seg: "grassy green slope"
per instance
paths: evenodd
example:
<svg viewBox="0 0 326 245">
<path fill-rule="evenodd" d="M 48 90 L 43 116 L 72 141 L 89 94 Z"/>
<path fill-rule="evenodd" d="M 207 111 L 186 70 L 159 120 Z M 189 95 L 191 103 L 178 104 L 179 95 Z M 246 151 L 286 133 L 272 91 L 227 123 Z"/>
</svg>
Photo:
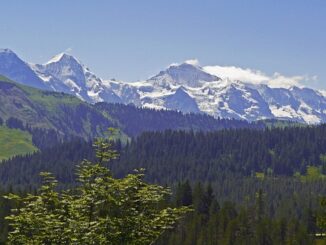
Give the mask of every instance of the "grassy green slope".
<svg viewBox="0 0 326 245">
<path fill-rule="evenodd" d="M 11 129 L 4 127 L 0 127 L 0 161 L 6 159 L 7 159 L 15 155 L 23 155 L 29 153 L 31 153 L 37 151 L 37 148 L 33 145 L 32 140 L 32 136 L 27 132 L 16 129 Z"/>
<path fill-rule="evenodd" d="M 29 127 L 55 130 L 59 135 L 66 136 L 77 136 L 86 139 L 91 139 L 95 137 L 103 136 L 109 127 L 119 127 L 118 123 L 107 114 L 71 95 L 56 92 L 40 90 L 17 83 L 0 75 L 0 117 L 4 122 L 12 117 L 21 120 L 25 126 L 29 124 Z M 32 144 L 32 136 L 27 132 L 2 128 L 0 136 L 0 160 L 16 155 L 25 154 L 37 150 Z M 120 136 L 122 141 L 126 142 L 128 138 L 122 131 Z"/>
<path fill-rule="evenodd" d="M 77 97 L 59 92 L 45 91 L 44 91 L 30 87 L 19 84 L 17 84 L 17 86 L 27 93 L 29 98 L 34 102 L 44 107 L 50 112 L 55 112 L 58 106 L 63 104 L 71 106 L 76 106 L 85 103 L 78 99 Z"/>
<path fill-rule="evenodd" d="M 91 105 L 86 103 L 71 95 L 48 91 L 44 91 L 19 84 L 12 81 L 0 75 L 0 117 L 6 120 L 10 117 L 14 117 L 33 127 L 53 129 L 65 135 L 73 135 L 85 138 L 92 138 L 100 135 L 109 127 L 113 127 L 116 125 L 111 118 L 106 116 Z"/>
</svg>

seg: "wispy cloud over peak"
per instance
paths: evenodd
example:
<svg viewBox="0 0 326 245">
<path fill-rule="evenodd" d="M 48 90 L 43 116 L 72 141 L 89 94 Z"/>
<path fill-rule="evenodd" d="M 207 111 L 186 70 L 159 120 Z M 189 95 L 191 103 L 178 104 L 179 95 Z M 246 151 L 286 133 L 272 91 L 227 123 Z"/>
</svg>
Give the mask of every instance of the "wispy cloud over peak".
<svg viewBox="0 0 326 245">
<path fill-rule="evenodd" d="M 191 64 L 189 65 L 199 66 L 200 64 L 198 60 L 199 59 L 189 59 L 183 62 L 186 64 Z"/>
<path fill-rule="evenodd" d="M 268 75 L 262 71 L 246 68 L 237 67 L 233 66 L 206 66 L 202 68 L 207 72 L 222 78 L 223 79 L 228 79 L 232 81 L 240 80 L 241 81 L 254 84 L 265 84 L 271 87 L 282 87 L 287 88 L 293 86 L 303 86 L 303 81 L 309 81 L 309 80 L 313 81 L 317 80 L 317 76 L 298 75 L 294 76 L 287 76 L 276 72 L 272 75 Z"/>
</svg>

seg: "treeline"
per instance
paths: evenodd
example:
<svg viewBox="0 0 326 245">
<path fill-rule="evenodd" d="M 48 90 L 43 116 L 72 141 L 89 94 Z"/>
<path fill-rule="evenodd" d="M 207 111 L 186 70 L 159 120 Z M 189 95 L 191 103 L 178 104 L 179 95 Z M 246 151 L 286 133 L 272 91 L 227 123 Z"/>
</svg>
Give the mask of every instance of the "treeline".
<svg viewBox="0 0 326 245">
<path fill-rule="evenodd" d="M 246 205 L 253 205 L 252 200 L 254 200 L 256 194 L 260 189 L 264 191 L 267 204 L 265 212 L 269 217 L 287 218 L 292 217 L 303 218 L 308 208 L 315 209 L 319 204 L 319 196 L 326 195 L 326 184 L 324 179 L 318 179 L 304 182 L 299 178 L 295 177 L 277 176 L 267 176 L 260 178 L 248 176 L 244 176 L 240 173 L 233 173 L 229 171 L 222 171 L 214 174 L 214 179 L 203 179 L 202 183 L 210 183 L 214 191 L 215 195 L 221 202 L 230 201 L 234 203 Z M 75 178 L 74 171 L 76 167 L 83 159 L 94 160 L 95 156 L 93 150 L 92 143 L 78 140 L 72 142 L 59 145 L 28 156 L 18 156 L 3 162 L 0 166 L 0 180 L 1 186 L 15 191 L 26 190 L 33 191 L 40 183 L 39 171 L 49 171 L 54 173 L 58 180 L 66 186 L 70 186 L 75 184 Z M 188 178 L 166 171 L 164 165 L 154 167 L 158 172 L 153 175 L 152 171 L 146 170 L 146 181 L 157 183 L 174 187 L 180 181 Z M 130 174 L 135 166 L 135 161 L 125 162 L 125 153 L 119 141 L 115 143 L 115 147 L 121 154 L 119 159 L 109 165 L 115 175 L 119 177 L 126 176 L 122 172 Z M 192 185 L 197 182 L 196 172 L 192 172 L 189 180 Z M 201 170 L 199 165 L 197 171 Z M 156 178 L 160 175 L 160 179 Z"/>
<path fill-rule="evenodd" d="M 68 141 L 72 138 L 79 137 L 89 141 L 95 137 L 102 136 L 108 127 L 113 127 L 118 128 L 132 138 L 146 131 L 163 131 L 168 129 L 177 130 L 214 131 L 224 129 L 250 128 L 251 129 L 261 129 L 265 128 L 265 122 L 250 122 L 232 119 L 217 119 L 205 114 L 185 114 L 176 111 L 158 110 L 142 108 L 138 108 L 132 105 L 112 104 L 102 102 L 95 105 L 90 109 L 89 105 L 79 104 L 74 107 L 65 106 L 64 104 L 59 106 L 60 110 L 53 115 L 51 111 L 46 113 L 49 118 L 48 125 L 35 127 L 25 121 L 14 116 L 10 117 L 5 120 L 0 117 L 0 126 L 5 125 L 10 128 L 14 128 L 29 131 L 33 136 L 33 141 L 40 150 L 64 141 Z"/>
<path fill-rule="evenodd" d="M 159 110 L 135 107 L 134 105 L 110 104 L 102 102 L 95 105 L 98 110 L 107 113 L 112 118 L 118 121 L 121 129 L 130 136 L 137 136 L 146 131 L 163 131 L 168 129 L 175 130 L 213 131 L 222 129 L 237 128 L 242 128 L 261 129 L 265 128 L 265 124 L 262 122 L 255 122 L 251 123 L 247 121 L 243 120 L 227 119 L 215 118 L 206 114 L 197 114 L 193 113 L 185 114 L 175 111 L 163 110 Z"/>
<path fill-rule="evenodd" d="M 204 183 L 215 182 L 227 175 L 231 176 L 268 178 L 273 179 L 282 176 L 290 176 L 307 175 L 308 166 L 314 166 L 320 173 L 321 179 L 326 172 L 326 124 L 314 127 L 279 128 L 260 130 L 242 129 L 222 130 L 214 132 L 176 131 L 169 130 L 162 132 L 146 132 L 132 140 L 123 147 L 117 141 L 117 146 L 121 157 L 112 164 L 112 169 L 117 176 L 122 176 L 138 168 L 146 168 L 148 181 L 171 185 L 180 180 L 200 181 Z M 33 173 L 40 169 L 45 170 L 50 168 L 51 172 L 58 173 L 73 161 L 81 161 L 86 156 L 90 156 L 92 151 L 91 144 L 79 139 L 72 142 L 60 144 L 51 149 L 28 156 L 18 156 L 1 164 L 0 170 L 6 168 L 3 172 L 7 173 L 7 178 L 12 180 L 11 184 L 15 184 L 15 178 L 19 178 L 20 173 L 33 182 Z M 55 139 L 50 133 L 48 138 L 44 132 L 40 129 L 38 139 L 46 138 Z M 66 182 L 72 181 L 63 177 L 61 181 Z M 0 182 L 4 183 L 5 176 L 0 177 Z M 16 174 L 10 176 L 11 172 Z"/>
<path fill-rule="evenodd" d="M 83 159 L 94 160 L 95 158 L 92 143 L 79 139 L 75 139 L 75 140 L 56 145 L 50 148 L 46 148 L 41 151 L 25 156 L 17 156 L 1 162 L 0 167 L 0 181 L 2 188 L 16 190 L 33 190 L 42 182 L 38 173 L 46 171 L 54 173 L 58 180 L 62 183 L 70 185 L 75 183 L 75 177 L 74 173 L 76 169 L 76 165 L 80 163 Z"/>
<path fill-rule="evenodd" d="M 307 166 L 317 166 L 324 175 L 326 171 L 326 163 L 324 155 L 326 151 L 326 124 L 314 127 L 303 127 L 277 128 L 262 130 L 239 129 L 235 130 L 223 130 L 212 132 L 174 131 L 169 130 L 162 132 L 147 132 L 136 138 L 124 148 L 120 161 L 116 166 L 116 171 L 123 174 L 127 168 L 128 172 L 135 168 L 145 168 L 151 179 L 163 183 L 170 183 L 174 180 L 186 179 L 205 182 L 216 180 L 221 173 L 231 172 L 240 174 L 244 176 L 255 176 L 257 172 L 261 173 L 265 176 L 292 176 L 296 173 L 301 174 L 306 174 Z"/>
<path fill-rule="evenodd" d="M 306 209 L 317 207 L 319 195 L 326 195 L 325 174 L 326 130 L 325 124 L 317 127 L 256 130 L 241 129 L 233 130 L 223 130 L 216 132 L 196 132 L 172 131 L 145 133 L 134 139 L 124 147 L 117 141 L 115 146 L 121 156 L 109 165 L 116 177 L 122 177 L 138 168 L 146 168 L 146 181 L 174 187 L 179 181 L 188 180 L 193 184 L 197 182 L 211 183 L 216 196 L 221 201 L 231 201 L 238 204 L 252 205 L 251 200 L 253 200 L 256 192 L 261 189 L 267 194 L 266 214 L 271 217 L 293 217 L 302 218 Z M 61 182 L 68 185 L 75 182 L 73 171 L 76 165 L 86 158 L 90 160 L 94 159 L 92 143 L 79 140 L 58 145 L 52 148 L 27 156 L 18 156 L 3 162 L 0 166 L 0 185 L 15 189 L 25 186 L 33 188 L 39 184 L 38 172 L 43 171 L 49 171 L 54 173 Z M 314 165 L 317 174 L 310 176 L 308 165 Z"/>
<path fill-rule="evenodd" d="M 162 207 L 169 206 L 181 207 L 182 206 L 190 206 L 194 211 L 190 213 L 171 231 L 165 232 L 155 244 L 157 245 L 174 244 L 196 245 L 233 244 L 257 244 L 266 245 L 273 244 L 277 245 L 282 244 L 303 244 L 301 245 L 315 244 L 315 234 L 323 232 L 318 226 L 316 218 L 318 214 L 315 210 L 309 209 L 305 210 L 305 215 L 298 218 L 292 215 L 285 217 L 271 217 L 266 213 L 268 201 L 266 198 L 267 193 L 259 189 L 252 198 L 252 204 L 248 205 L 235 204 L 234 202 L 220 200 L 215 193 L 213 188 L 210 184 L 204 185 L 198 182 L 194 184 L 187 181 L 178 183 L 173 192 L 173 197 L 160 204 Z M 7 238 L 7 234 L 11 229 L 4 218 L 10 214 L 10 210 L 17 207 L 15 201 L 4 199 L 3 196 L 8 193 L 0 190 L 0 244 L 4 244 Z M 21 196 L 27 195 L 31 191 L 15 191 Z"/>
<path fill-rule="evenodd" d="M 314 234 L 319 232 L 316 219 L 321 196 L 326 196 L 325 168 L 326 132 L 326 125 L 313 127 L 301 127 L 258 130 L 248 129 L 231 129 L 214 132 L 176 131 L 148 132 L 134 138 L 124 146 L 118 140 L 113 147 L 120 152 L 120 157 L 108 165 L 116 177 L 122 177 L 136 168 L 146 168 L 145 177 L 148 182 L 171 186 L 175 195 L 174 199 L 166 201 L 176 206 L 192 205 L 195 211 L 184 219 L 182 223 L 172 232 L 165 233 L 158 244 L 291 244 L 310 244 L 314 239 Z M 14 191 L 24 195 L 34 191 L 40 182 L 39 171 L 52 171 L 64 188 L 75 184 L 76 177 L 74 173 L 75 167 L 84 159 L 94 160 L 93 143 L 77 139 L 41 151 L 28 156 L 19 156 L 3 162 L 0 166 L 0 181 L 2 188 L 2 193 Z M 0 197 L 0 231 L 3 239 L 8 228 L 3 218 L 15 204 Z M 313 165 L 318 173 L 311 178 L 301 178 L 309 174 L 309 166 Z"/>
<path fill-rule="evenodd" d="M 76 138 L 76 136 L 60 134 L 59 132 L 53 129 L 43 128 L 37 128 L 33 127 L 28 124 L 24 124 L 21 120 L 13 117 L 9 117 L 5 122 L 5 125 L 9 128 L 18 129 L 29 132 L 32 136 L 32 141 L 35 146 L 40 150 L 48 149 L 57 145 L 63 142 L 73 140 L 71 139 Z M 0 122 L 0 127 L 2 124 Z M 0 121 L 1 122 L 2 118 Z"/>
<path fill-rule="evenodd" d="M 236 244 L 261 245 L 300 244 L 304 245 L 315 244 L 315 236 L 316 232 L 320 232 L 316 224 L 316 217 L 308 213 L 306 217 L 300 220 L 293 217 L 287 219 L 283 218 L 270 218 L 265 212 L 265 207 L 266 203 L 265 194 L 262 190 L 258 191 L 253 201 L 253 205 L 249 206 L 237 207 L 234 203 L 228 202 L 219 202 L 214 193 L 210 185 L 204 186 L 198 183 L 192 188 L 188 181 L 178 184 L 173 201 L 176 206 L 191 205 L 195 211 L 192 214 L 188 215 L 174 231 L 165 233 L 155 245 L 181 244 L 186 245 L 215 245 L 219 244 L 231 245 Z"/>
</svg>

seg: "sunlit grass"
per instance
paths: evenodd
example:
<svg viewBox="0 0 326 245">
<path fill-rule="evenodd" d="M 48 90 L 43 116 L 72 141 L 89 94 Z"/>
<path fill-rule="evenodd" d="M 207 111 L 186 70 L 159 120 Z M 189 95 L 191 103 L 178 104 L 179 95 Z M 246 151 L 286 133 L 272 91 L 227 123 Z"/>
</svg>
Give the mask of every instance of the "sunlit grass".
<svg viewBox="0 0 326 245">
<path fill-rule="evenodd" d="M 34 152 L 38 149 L 33 145 L 32 140 L 32 136 L 27 132 L 22 131 L 17 129 L 10 129 L 6 127 L 0 127 L 0 161 L 11 157 L 17 155 L 21 155 Z"/>
</svg>

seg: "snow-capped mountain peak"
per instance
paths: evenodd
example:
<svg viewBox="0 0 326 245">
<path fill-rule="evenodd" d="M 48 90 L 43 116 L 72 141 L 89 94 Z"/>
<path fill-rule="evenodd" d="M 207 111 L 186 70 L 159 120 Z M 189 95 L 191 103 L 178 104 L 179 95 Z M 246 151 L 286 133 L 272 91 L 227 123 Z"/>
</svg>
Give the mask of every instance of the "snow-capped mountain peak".
<svg viewBox="0 0 326 245">
<path fill-rule="evenodd" d="M 62 87 L 65 86 L 65 92 L 77 95 L 80 98 L 86 101 L 93 103 L 102 101 L 117 102 L 121 102 L 116 94 L 112 90 L 108 84 L 91 72 L 89 68 L 82 64 L 78 59 L 71 55 L 66 53 L 60 53 L 52 58 L 48 62 L 43 65 L 38 65 L 38 70 L 46 74 L 49 74 L 54 79 L 61 81 L 61 84 L 57 84 L 55 90 L 62 91 Z"/>
<path fill-rule="evenodd" d="M 3 54 L 1 55 L 5 54 L 9 55 L 7 54 L 16 55 L 11 49 L 6 48 L 4 49 L 0 48 L 0 54 Z"/>
<path fill-rule="evenodd" d="M 197 64 L 187 61 L 181 64 L 174 64 L 170 65 L 167 69 L 162 71 L 157 75 L 149 79 L 151 81 L 156 84 L 160 85 L 165 85 L 169 84 L 174 86 L 181 85 L 185 86 L 196 87 L 200 86 L 204 82 L 208 82 L 217 81 L 221 79 L 214 75 L 212 75 L 206 72 Z"/>
<path fill-rule="evenodd" d="M 59 62 L 63 57 L 63 56 L 67 55 L 64 53 L 60 53 L 52 57 L 49 61 L 44 64 L 45 65 L 57 62 Z"/>
<path fill-rule="evenodd" d="M 17 56 L 12 50 L 8 49 L 0 49 L 0 74 L 5 76 L 18 82 L 29 86 L 36 87 L 42 89 L 48 89 L 47 85 L 45 85 L 43 81 L 34 71 L 29 65 Z"/>
<path fill-rule="evenodd" d="M 102 101 L 127 104 L 132 103 L 139 106 L 161 109 L 177 110 L 184 112 L 205 113 L 218 117 L 252 120 L 274 118 L 292 120 L 309 123 L 315 123 L 326 122 L 326 92 L 299 86 L 295 76 L 288 84 L 286 78 L 278 74 L 270 77 L 258 71 L 233 67 L 223 67 L 219 66 L 201 67 L 197 60 L 189 60 L 179 64 L 173 64 L 147 80 L 129 83 L 117 80 L 103 80 L 97 76 L 71 54 L 60 53 L 43 65 L 29 64 L 23 61 L 12 51 L 8 49 L 0 49 L 0 73 L 18 82 L 38 88 L 63 92 L 73 94 L 86 101 L 93 103 Z M 270 84 L 278 85 L 284 81 L 288 86 L 271 86 Z M 274 79 L 274 83 L 269 83 L 268 79 Z"/>
<path fill-rule="evenodd" d="M 49 61 L 44 64 L 45 66 L 48 65 L 55 63 L 63 63 L 67 64 L 72 63 L 76 63 L 80 65 L 82 65 L 80 61 L 76 58 L 68 53 L 62 52 L 52 57 Z"/>
</svg>

